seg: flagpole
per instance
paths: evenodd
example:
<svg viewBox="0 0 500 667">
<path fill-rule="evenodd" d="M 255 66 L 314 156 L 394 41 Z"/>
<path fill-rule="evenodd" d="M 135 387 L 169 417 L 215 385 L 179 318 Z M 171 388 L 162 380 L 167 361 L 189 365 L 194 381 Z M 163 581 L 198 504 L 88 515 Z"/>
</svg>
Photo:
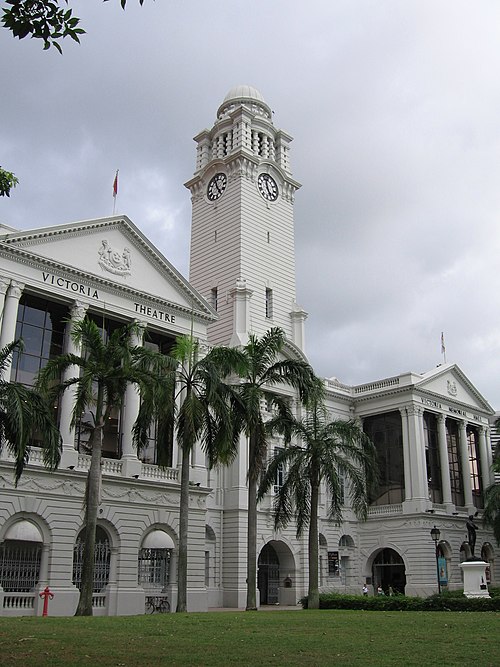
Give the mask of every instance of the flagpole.
<svg viewBox="0 0 500 667">
<path fill-rule="evenodd" d="M 118 191 L 118 176 L 119 170 L 116 170 L 115 178 L 113 184 L 113 213 L 111 214 L 115 215 L 116 202 Z"/>
<path fill-rule="evenodd" d="M 441 332 L 441 352 L 443 356 L 443 360 L 445 364 L 447 363 L 446 360 L 446 349 L 444 339 L 444 332 Z"/>
</svg>

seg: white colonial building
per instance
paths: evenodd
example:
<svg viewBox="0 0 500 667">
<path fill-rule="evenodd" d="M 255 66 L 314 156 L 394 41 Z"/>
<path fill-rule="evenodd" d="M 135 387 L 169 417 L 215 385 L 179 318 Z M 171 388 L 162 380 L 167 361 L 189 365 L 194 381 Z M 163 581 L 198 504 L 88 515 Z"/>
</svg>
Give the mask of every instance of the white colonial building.
<svg viewBox="0 0 500 667">
<path fill-rule="evenodd" d="M 138 320 L 146 326 L 144 343 L 167 354 L 176 336 L 193 331 L 202 343 L 244 345 L 250 332 L 260 335 L 273 326 L 283 327 L 289 340 L 285 352 L 289 357 L 305 359 L 304 336 L 305 311 L 296 303 L 293 201 L 300 184 L 291 177 L 289 154 L 291 136 L 273 126 L 271 110 L 257 90 L 244 86 L 231 90 L 219 108 L 213 127 L 198 134 L 196 172 L 188 183 L 193 205 L 190 282 L 186 281 L 125 215 L 21 232 L 0 227 L 0 345 L 22 336 L 25 348 L 14 356 L 7 377 L 31 385 L 44 361 L 72 347 L 67 333 L 74 318 L 93 317 L 105 334 L 125 321 Z M 444 364 L 425 374 L 410 373 L 351 388 L 334 379 L 325 380 L 328 408 L 332 416 L 359 419 L 377 447 L 381 483 L 372 492 L 368 522 L 359 523 L 348 508 L 348 488 L 343 525 L 338 526 L 327 519 L 323 495 L 320 534 L 321 589 L 359 592 L 364 582 L 412 594 L 431 594 L 437 586 L 435 549 L 429 531 L 436 525 L 441 532 L 438 553 L 441 584 L 461 588 L 460 562 L 468 555 L 465 521 L 482 508 L 482 491 L 490 482 L 491 450 L 488 421 L 494 411 L 456 365 Z M 165 591 L 175 606 L 179 494 L 179 451 L 173 442 L 169 469 L 156 467 L 154 433 L 148 448 L 139 459 L 131 443 L 131 428 L 138 410 L 138 397 L 131 387 L 121 411 L 116 411 L 106 430 L 102 493 L 96 551 L 95 614 L 144 614 L 146 599 Z M 68 392 L 56 408 L 64 445 L 61 464 L 55 473 L 46 472 L 37 448 L 17 487 L 5 447 L 0 458 L 0 614 L 40 614 L 39 592 L 48 585 L 54 594 L 50 614 L 73 615 L 77 603 L 81 560 L 82 499 L 89 462 L 84 428 L 70 429 L 72 398 Z M 247 447 L 244 440 L 232 466 L 209 472 L 200 449 L 192 456 L 188 589 L 189 610 L 244 606 L 246 594 Z M 261 604 L 294 604 L 307 591 L 307 538 L 296 539 L 294 525 L 279 534 L 273 530 L 272 493 L 260 504 L 259 523 L 258 585 Z M 492 536 L 479 525 L 476 553 L 490 562 L 489 577 L 499 581 Z M 290 396 L 297 411 L 302 407 Z"/>
</svg>

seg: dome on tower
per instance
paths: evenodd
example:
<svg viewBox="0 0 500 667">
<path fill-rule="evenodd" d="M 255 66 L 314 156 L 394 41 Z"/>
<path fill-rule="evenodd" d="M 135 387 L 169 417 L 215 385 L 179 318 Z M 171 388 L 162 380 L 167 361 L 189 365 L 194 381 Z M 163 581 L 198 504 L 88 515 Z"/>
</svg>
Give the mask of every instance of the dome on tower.
<svg viewBox="0 0 500 667">
<path fill-rule="evenodd" d="M 258 101 L 265 104 L 265 101 L 261 93 L 255 88 L 251 86 L 245 85 L 239 85 L 232 88 L 225 97 L 223 103 L 233 100 L 250 99 Z"/>
<path fill-rule="evenodd" d="M 254 87 L 247 85 L 239 85 L 230 89 L 218 110 L 217 115 L 218 121 L 225 117 L 230 113 L 238 106 L 243 105 L 247 107 L 253 112 L 270 120 L 272 115 L 271 110 L 265 101 L 261 93 Z"/>
</svg>

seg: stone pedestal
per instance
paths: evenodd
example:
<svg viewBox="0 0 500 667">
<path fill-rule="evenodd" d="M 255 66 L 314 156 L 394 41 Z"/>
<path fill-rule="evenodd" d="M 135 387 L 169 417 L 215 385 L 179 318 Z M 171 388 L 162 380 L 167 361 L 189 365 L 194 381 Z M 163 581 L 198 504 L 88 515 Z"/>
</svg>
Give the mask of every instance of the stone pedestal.
<svg viewBox="0 0 500 667">
<path fill-rule="evenodd" d="M 461 563 L 460 567 L 462 568 L 464 577 L 464 594 L 467 598 L 490 597 L 486 583 L 486 568 L 489 564 L 479 559 L 472 560 L 472 559 Z"/>
</svg>

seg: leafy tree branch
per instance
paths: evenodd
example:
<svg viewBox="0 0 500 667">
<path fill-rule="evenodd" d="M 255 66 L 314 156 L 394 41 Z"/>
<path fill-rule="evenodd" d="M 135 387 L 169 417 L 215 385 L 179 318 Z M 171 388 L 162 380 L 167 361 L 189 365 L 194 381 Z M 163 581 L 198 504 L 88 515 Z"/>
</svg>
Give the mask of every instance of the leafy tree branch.
<svg viewBox="0 0 500 667">
<path fill-rule="evenodd" d="M 73 10 L 69 6 L 69 0 L 52 0 L 47 2 L 42 0 L 6 0 L 1 21 L 4 27 L 12 32 L 13 36 L 21 39 L 29 37 L 42 40 L 44 45 L 44 51 L 52 46 L 62 53 L 62 48 L 59 40 L 68 37 L 79 43 L 80 41 L 79 35 L 84 34 L 85 30 L 80 25 L 80 19 L 73 14 Z M 121 7 L 125 9 L 127 0 L 120 0 Z M 144 0 L 138 0 L 140 5 L 143 6 Z"/>
</svg>

